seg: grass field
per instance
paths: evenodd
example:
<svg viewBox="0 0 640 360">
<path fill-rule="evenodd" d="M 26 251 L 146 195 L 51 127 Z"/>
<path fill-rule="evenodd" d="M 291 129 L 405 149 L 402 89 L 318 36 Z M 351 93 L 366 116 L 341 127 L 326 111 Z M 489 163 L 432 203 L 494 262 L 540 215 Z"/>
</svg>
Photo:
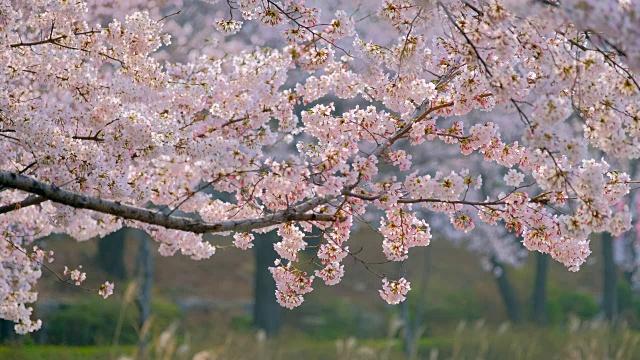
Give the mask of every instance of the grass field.
<svg viewBox="0 0 640 360">
<path fill-rule="evenodd" d="M 604 323 L 574 321 L 569 326 L 543 329 L 523 326 L 512 327 L 505 323 L 497 327 L 488 326 L 482 321 L 471 323 L 460 323 L 450 334 L 430 337 L 421 339 L 413 357 L 432 360 L 443 359 L 460 360 L 497 359 L 517 359 L 521 360 L 546 359 L 605 359 L 628 360 L 640 358 L 640 333 L 621 327 L 614 331 Z M 385 339 L 362 339 L 350 338 L 331 340 L 318 340 L 303 334 L 287 331 L 277 338 L 268 340 L 254 333 L 230 331 L 223 337 L 213 338 L 204 343 L 193 343 L 184 337 L 179 338 L 175 333 L 157 336 L 149 346 L 148 359 L 257 359 L 376 359 L 383 360 L 406 359 L 401 342 L 396 336 L 401 329 L 395 327 Z M 31 346 L 0 346 L 0 358 L 22 360 L 50 359 L 73 360 L 134 359 L 136 351 L 132 346 L 71 347 L 61 346 Z"/>
</svg>

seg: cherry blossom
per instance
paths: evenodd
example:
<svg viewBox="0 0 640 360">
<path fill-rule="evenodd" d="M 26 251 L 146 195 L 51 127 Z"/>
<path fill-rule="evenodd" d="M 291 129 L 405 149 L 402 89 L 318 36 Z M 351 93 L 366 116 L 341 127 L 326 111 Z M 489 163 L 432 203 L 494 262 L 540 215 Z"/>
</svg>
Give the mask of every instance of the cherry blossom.
<svg viewBox="0 0 640 360">
<path fill-rule="evenodd" d="M 385 278 L 384 277 L 382 290 L 379 290 L 380 296 L 386 301 L 390 304 L 397 304 L 404 301 L 406 298 L 405 296 L 411 288 L 409 282 L 402 278 L 396 281 L 390 281 Z"/>
<path fill-rule="evenodd" d="M 215 23 L 216 29 L 222 32 L 227 35 L 232 35 L 236 33 L 240 30 L 242 26 L 242 22 L 238 21 L 228 20 L 229 21 L 219 18 L 214 21 L 216 22 Z"/>
<path fill-rule="evenodd" d="M 316 270 L 315 273 L 316 276 L 322 278 L 325 282 L 326 285 L 334 285 L 339 283 L 341 279 L 344 274 L 344 265 L 341 265 L 337 262 L 332 262 L 327 265 L 321 270 Z"/>
<path fill-rule="evenodd" d="M 250 233 L 236 233 L 234 236 L 234 242 L 233 242 L 235 246 L 243 250 L 246 250 L 253 247 L 253 245 L 254 235 Z"/>
<path fill-rule="evenodd" d="M 107 281 L 105 283 L 101 285 L 99 291 L 99 295 L 103 296 L 104 299 L 108 298 L 109 296 L 113 294 L 114 286 L 114 284 Z"/>
<path fill-rule="evenodd" d="M 86 274 L 85 272 L 81 272 L 82 267 L 80 264 L 77 269 L 71 270 L 67 268 L 67 266 L 64 267 L 64 271 L 63 274 L 69 277 L 69 279 L 73 281 L 77 287 L 78 286 L 82 284 L 81 283 L 85 280 L 86 280 Z"/>
<path fill-rule="evenodd" d="M 510 169 L 503 179 L 504 179 L 506 185 L 511 186 L 517 187 L 521 184 L 524 179 L 524 174 L 517 171 L 518 170 Z"/>
</svg>

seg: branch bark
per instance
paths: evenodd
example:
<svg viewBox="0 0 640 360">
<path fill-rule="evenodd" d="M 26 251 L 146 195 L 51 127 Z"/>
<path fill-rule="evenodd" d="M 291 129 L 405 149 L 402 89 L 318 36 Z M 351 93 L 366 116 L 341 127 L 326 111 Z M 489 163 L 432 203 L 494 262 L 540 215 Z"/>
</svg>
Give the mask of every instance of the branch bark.
<svg viewBox="0 0 640 360">
<path fill-rule="evenodd" d="M 21 209 L 22 208 L 30 206 L 39 204 L 48 200 L 42 197 L 36 196 L 30 196 L 25 199 L 21 201 L 6 205 L 0 207 L 0 214 L 2 214 Z"/>
<path fill-rule="evenodd" d="M 227 220 L 216 222 L 206 222 L 195 219 L 161 213 L 155 210 L 151 210 L 123 204 L 119 202 L 81 194 L 66 190 L 29 177 L 6 171 L 0 171 L 0 185 L 38 195 L 44 199 L 80 209 L 86 209 L 116 216 L 126 219 L 140 221 L 148 224 L 157 225 L 170 229 L 186 231 L 196 233 L 210 233 L 233 231 L 249 231 L 270 226 L 293 221 L 335 221 L 336 217 L 332 215 L 307 213 L 328 200 L 323 197 L 315 198 L 285 210 L 276 212 L 259 218 L 254 218 Z"/>
</svg>

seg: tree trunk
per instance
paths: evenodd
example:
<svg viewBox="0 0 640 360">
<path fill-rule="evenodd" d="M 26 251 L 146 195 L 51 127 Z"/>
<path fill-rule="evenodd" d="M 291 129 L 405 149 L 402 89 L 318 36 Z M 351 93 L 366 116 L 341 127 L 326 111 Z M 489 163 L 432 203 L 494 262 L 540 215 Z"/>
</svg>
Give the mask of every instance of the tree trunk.
<svg viewBox="0 0 640 360">
<path fill-rule="evenodd" d="M 400 314 L 403 325 L 402 331 L 403 339 L 404 351 L 407 358 L 411 352 L 413 347 L 414 331 L 410 313 L 409 298 L 402 302 L 397 306 L 399 306 Z M 399 269 L 399 277 L 406 277 L 406 267 L 409 265 L 408 260 L 410 259 L 407 259 L 402 262 L 398 263 Z"/>
<path fill-rule="evenodd" d="M 11 321 L 3 319 L 0 319 L 0 344 L 3 344 L 14 339 L 15 338 L 15 334 L 14 329 L 15 323 Z"/>
<path fill-rule="evenodd" d="M 509 320 L 514 323 L 518 323 L 521 322 L 521 314 L 516 296 L 513 288 L 508 280 L 505 267 L 494 258 L 492 258 L 491 261 L 493 265 L 494 277 L 495 277 L 499 292 L 508 315 Z"/>
<path fill-rule="evenodd" d="M 633 271 L 625 271 L 623 274 L 624 281 L 633 289 Z"/>
<path fill-rule="evenodd" d="M 616 265 L 614 260 L 613 243 L 613 236 L 607 232 L 602 232 L 602 245 L 604 265 L 603 280 L 603 290 L 602 309 L 607 320 L 611 321 L 615 321 L 617 316 L 617 274 Z"/>
<path fill-rule="evenodd" d="M 534 288 L 532 296 L 532 317 L 534 321 L 540 324 L 546 323 L 546 299 L 547 295 L 546 290 L 549 255 L 538 252 L 536 254 L 536 272 Z"/>
<path fill-rule="evenodd" d="M 255 245 L 255 265 L 256 263 L 255 276 L 254 309 L 253 319 L 255 327 L 265 331 L 266 335 L 270 337 L 276 335 L 280 329 L 282 308 L 277 302 L 275 297 L 276 285 L 274 280 L 268 268 L 274 266 L 274 262 L 278 257 L 278 255 L 272 246 L 279 240 L 275 231 L 272 231 L 266 234 L 255 234 L 254 247 Z"/>
<path fill-rule="evenodd" d="M 137 262 L 138 262 L 138 275 L 140 280 L 140 284 L 137 302 L 140 313 L 139 324 L 140 333 L 138 343 L 138 353 L 142 359 L 147 358 L 147 350 L 149 339 L 149 332 L 144 330 L 149 328 L 145 326 L 151 315 L 151 301 L 152 279 L 153 264 L 152 263 L 152 255 L 147 237 L 140 237 L 140 245 Z"/>
<path fill-rule="evenodd" d="M 431 269 L 431 247 L 428 246 L 419 250 L 424 252 L 423 261 L 423 267 L 421 272 L 420 283 L 416 288 L 419 288 L 415 307 L 415 311 L 413 319 L 411 319 L 408 299 L 399 304 L 402 318 L 404 325 L 404 351 L 408 359 L 416 359 L 417 357 L 419 339 L 422 335 L 424 328 L 421 328 L 423 324 L 424 320 L 425 307 L 428 281 Z M 404 268 L 408 267 L 407 260 L 403 263 Z M 405 276 L 404 269 L 401 276 Z"/>
<path fill-rule="evenodd" d="M 121 280 L 125 279 L 127 275 L 124 259 L 124 253 L 125 239 L 128 233 L 128 228 L 123 228 L 100 239 L 98 243 L 97 262 L 100 268 L 107 273 L 109 277 Z"/>
</svg>

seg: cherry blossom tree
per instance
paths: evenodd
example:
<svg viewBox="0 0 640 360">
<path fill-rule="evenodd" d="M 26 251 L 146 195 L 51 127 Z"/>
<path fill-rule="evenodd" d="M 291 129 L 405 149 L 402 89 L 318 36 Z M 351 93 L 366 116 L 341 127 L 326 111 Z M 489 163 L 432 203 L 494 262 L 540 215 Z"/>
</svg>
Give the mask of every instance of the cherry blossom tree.
<svg viewBox="0 0 640 360">
<path fill-rule="evenodd" d="M 0 76 L 4 85 L 0 91 L 0 223 L 4 244 L 0 249 L 0 317 L 16 322 L 19 334 L 38 329 L 41 321 L 32 319 L 33 288 L 44 268 L 68 283 L 81 285 L 87 275 L 79 266 L 48 265 L 54 256 L 33 242 L 51 233 L 66 233 L 81 241 L 129 226 L 152 234 L 163 256 L 180 252 L 197 260 L 211 258 L 219 246 L 252 247 L 256 233 L 275 232 L 281 240 L 273 246 L 281 258 L 270 270 L 277 284 L 276 298 L 283 307 L 296 308 L 318 280 L 333 286 L 345 275 L 342 261 L 350 256 L 381 279 L 380 297 L 390 303 L 403 302 L 412 286 L 407 278 L 382 274 L 347 246 L 352 225 L 368 213 L 382 213 L 377 227 L 383 238 L 381 248 L 389 261 L 404 261 L 413 247 L 430 245 L 431 227 L 420 214 L 425 211 L 445 214 L 455 229 L 470 233 L 480 221 L 520 236 L 526 249 L 545 253 L 576 272 L 589 255 L 589 234 L 607 231 L 616 236 L 631 228 L 631 213 L 618 205 L 630 191 L 632 179 L 615 166 L 616 160 L 640 157 L 639 87 L 633 72 L 638 69 L 637 1 L 537 1 L 524 12 L 519 2 L 382 0 L 353 3 L 343 8 L 331 4 L 322 9 L 301 0 L 229 0 L 200 13 L 217 31 L 230 36 L 247 28 L 273 40 L 273 44 L 235 53 L 225 41 L 208 42 L 174 20 L 182 4 L 166 1 L 147 11 L 134 11 L 113 21 L 107 1 L 1 0 L 0 5 Z M 457 157 L 500 167 L 499 187 L 485 192 L 478 173 L 450 169 L 432 172 L 412 162 L 413 154 L 426 153 L 437 142 L 456 150 Z M 298 255 L 308 245 L 305 239 L 315 229 L 322 232 L 322 240 L 311 259 Z M 519 124 L 517 140 L 502 136 L 503 125 L 491 116 L 508 112 L 506 121 Z M 202 239 L 204 233 L 232 235 L 233 242 L 215 245 Z M 447 121 L 474 111 L 487 112 L 484 121 Z M 337 112 L 332 99 L 353 100 L 353 106 Z M 113 292 L 113 284 L 107 281 L 96 291 L 105 297 Z M 275 148 L 294 143 L 296 151 L 284 154 Z M 188 39 L 172 45 L 172 30 Z M 193 50 L 199 40 L 207 50 Z"/>
</svg>

